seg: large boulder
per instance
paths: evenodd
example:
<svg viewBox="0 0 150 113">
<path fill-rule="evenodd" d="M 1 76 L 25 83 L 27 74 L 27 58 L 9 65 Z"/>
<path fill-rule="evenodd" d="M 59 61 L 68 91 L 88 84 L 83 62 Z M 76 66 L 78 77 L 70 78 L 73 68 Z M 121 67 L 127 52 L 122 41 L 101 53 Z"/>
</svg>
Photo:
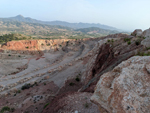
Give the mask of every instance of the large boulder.
<svg viewBox="0 0 150 113">
<path fill-rule="evenodd" d="M 146 38 L 150 38 L 150 28 L 146 30 L 142 33 L 142 36 Z"/>
<path fill-rule="evenodd" d="M 146 30 L 142 33 L 142 37 L 143 37 L 147 38 L 145 39 L 140 43 L 146 47 L 150 47 L 150 28 Z"/>
<path fill-rule="evenodd" d="M 141 40 L 141 45 L 142 45 L 148 48 L 150 47 L 150 38 L 148 38 L 144 39 L 142 42 Z"/>
<path fill-rule="evenodd" d="M 150 56 L 141 57 L 139 56 L 135 56 L 123 62 L 116 67 L 110 72 L 103 74 L 98 82 L 94 93 L 92 97 L 91 96 L 91 101 L 104 108 L 111 113 L 150 113 L 150 66 Z"/>
<path fill-rule="evenodd" d="M 132 35 L 135 36 L 142 36 L 142 30 L 140 29 L 136 29 L 136 31 L 135 29 L 133 33 L 132 31 Z"/>
</svg>

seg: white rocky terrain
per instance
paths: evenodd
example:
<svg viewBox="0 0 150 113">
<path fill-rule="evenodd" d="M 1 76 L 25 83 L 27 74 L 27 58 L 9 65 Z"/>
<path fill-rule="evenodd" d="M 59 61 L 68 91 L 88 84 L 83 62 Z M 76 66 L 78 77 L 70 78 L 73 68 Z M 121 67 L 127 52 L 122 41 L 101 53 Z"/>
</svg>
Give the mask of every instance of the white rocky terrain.
<svg viewBox="0 0 150 113">
<path fill-rule="evenodd" d="M 113 70 L 102 75 L 100 79 L 95 88 L 95 91 L 92 97 L 91 96 L 91 101 L 104 108 L 109 112 L 112 113 L 150 113 L 150 64 L 150 57 L 148 56 L 135 56 L 123 62 L 114 68 Z M 139 36 L 143 35 L 143 36 L 147 38 L 143 40 L 142 43 L 144 46 L 149 47 L 150 41 L 148 41 L 149 39 L 150 33 L 150 29 L 144 31 L 142 35 L 141 30 L 136 30 L 132 33 L 135 35 L 137 34 Z"/>
<path fill-rule="evenodd" d="M 106 109 L 110 112 L 117 113 L 149 113 L 150 111 L 149 106 L 150 108 L 150 57 L 148 56 L 141 57 L 137 56 L 135 56 L 123 62 L 116 67 L 111 71 L 102 75 L 100 80 L 97 84 L 96 89 L 93 96 L 91 98 L 92 101 L 98 104 Z"/>
</svg>

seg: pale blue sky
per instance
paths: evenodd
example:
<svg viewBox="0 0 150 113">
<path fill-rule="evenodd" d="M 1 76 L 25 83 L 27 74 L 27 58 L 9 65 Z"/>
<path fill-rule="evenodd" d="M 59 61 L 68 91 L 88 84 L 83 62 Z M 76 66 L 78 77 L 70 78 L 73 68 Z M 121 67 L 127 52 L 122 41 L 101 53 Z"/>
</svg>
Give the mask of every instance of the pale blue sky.
<svg viewBox="0 0 150 113">
<path fill-rule="evenodd" d="M 127 30 L 131 30 L 131 31 L 137 28 L 146 29 L 150 27 L 150 0 L 0 0 L 0 17 L 11 17 L 15 16 L 19 14 L 23 15 L 25 17 L 30 17 L 35 19 L 49 21 L 58 20 L 70 22 L 79 22 L 94 23 L 98 23 L 107 25 L 115 27 L 119 29 Z"/>
</svg>

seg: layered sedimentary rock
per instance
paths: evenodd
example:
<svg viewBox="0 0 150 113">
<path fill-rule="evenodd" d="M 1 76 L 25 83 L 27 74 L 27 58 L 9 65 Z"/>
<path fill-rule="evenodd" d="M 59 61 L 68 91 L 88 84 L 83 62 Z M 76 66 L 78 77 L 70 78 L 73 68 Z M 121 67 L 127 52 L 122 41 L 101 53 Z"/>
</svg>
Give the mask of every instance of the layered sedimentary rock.
<svg viewBox="0 0 150 113">
<path fill-rule="evenodd" d="M 148 56 L 143 57 L 137 56 L 135 56 L 123 62 L 116 67 L 111 71 L 102 75 L 95 89 L 95 91 L 92 97 L 91 98 L 92 101 L 98 105 L 101 106 L 111 113 L 149 113 L 150 111 L 150 64 L 150 57 Z"/>
<path fill-rule="evenodd" d="M 91 87 L 92 91 L 94 90 L 94 86 L 98 81 L 101 75 L 111 70 L 117 65 L 121 63 L 122 61 L 126 60 L 131 57 L 137 54 L 139 50 L 140 51 L 143 51 L 143 46 L 141 45 L 137 45 L 135 44 L 135 40 L 137 40 L 137 38 L 135 37 L 130 37 L 132 36 L 121 34 L 123 35 L 118 35 L 121 37 L 119 38 L 115 35 L 112 37 L 116 36 L 116 38 L 109 38 L 109 36 L 106 37 L 108 38 L 99 41 L 95 47 L 93 48 L 93 52 L 91 57 L 88 61 L 86 65 L 87 69 L 83 76 L 82 77 L 82 82 L 83 80 L 85 84 L 82 88 L 82 91 L 84 91 L 88 88 Z M 134 41 L 133 42 L 129 45 L 123 40 L 126 38 L 132 38 L 130 39 Z"/>
</svg>

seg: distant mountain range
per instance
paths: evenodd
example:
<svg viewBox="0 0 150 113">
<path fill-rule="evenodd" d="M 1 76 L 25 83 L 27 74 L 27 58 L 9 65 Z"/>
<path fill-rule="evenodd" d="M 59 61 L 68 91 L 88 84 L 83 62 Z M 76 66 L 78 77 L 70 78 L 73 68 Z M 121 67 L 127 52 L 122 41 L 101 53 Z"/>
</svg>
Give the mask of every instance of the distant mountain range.
<svg viewBox="0 0 150 113">
<path fill-rule="evenodd" d="M 90 23 L 80 23 L 82 22 L 78 23 L 72 23 L 61 21 L 42 21 L 30 18 L 31 17 L 24 17 L 21 15 L 16 15 L 18 16 L 7 18 L 0 18 L 0 21 L 17 21 L 21 22 L 36 23 L 50 25 L 59 25 L 69 27 L 74 29 L 87 28 L 91 27 L 95 27 L 108 30 L 117 30 L 119 29 L 109 26 L 100 24 Z"/>
</svg>

